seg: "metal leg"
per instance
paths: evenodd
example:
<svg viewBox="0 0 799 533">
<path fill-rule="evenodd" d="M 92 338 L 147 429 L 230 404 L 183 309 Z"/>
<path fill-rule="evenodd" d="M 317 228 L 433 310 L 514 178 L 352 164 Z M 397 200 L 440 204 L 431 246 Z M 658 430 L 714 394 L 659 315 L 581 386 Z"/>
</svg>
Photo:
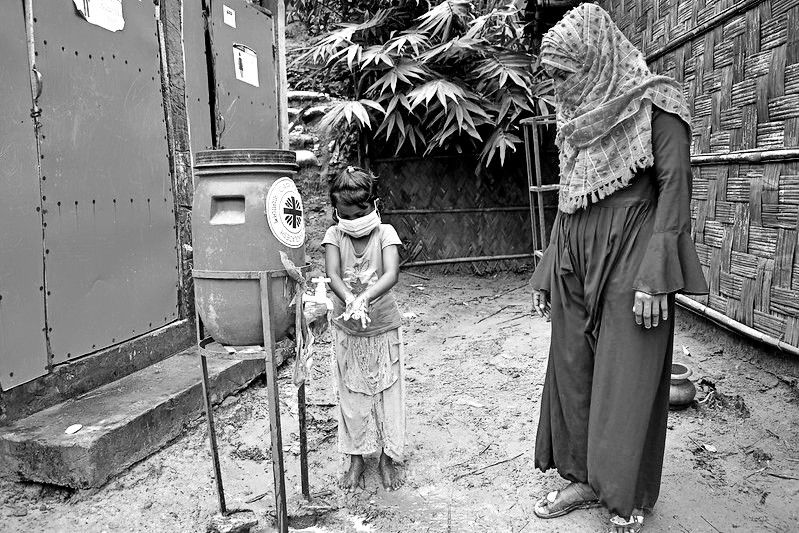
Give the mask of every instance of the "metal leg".
<svg viewBox="0 0 799 533">
<path fill-rule="evenodd" d="M 275 344 L 271 329 L 270 316 L 271 301 L 270 280 L 268 272 L 261 272 L 260 277 L 260 287 L 264 342 L 266 357 L 265 365 L 269 410 L 273 474 L 274 478 L 277 525 L 278 533 L 288 533 L 288 520 L 286 498 L 280 415 L 279 393 L 277 381 L 277 369 L 274 356 Z"/>
<path fill-rule="evenodd" d="M 299 432 L 300 454 L 301 484 L 302 493 L 304 498 L 309 501 L 311 499 L 310 494 L 308 471 L 308 452 L 307 439 L 306 416 L 306 400 L 305 398 L 306 386 L 304 382 L 298 389 L 297 397 L 298 403 Z"/>
<path fill-rule="evenodd" d="M 202 382 L 210 446 L 212 457 L 216 487 L 220 510 L 221 514 L 226 515 L 227 511 L 224 493 L 217 443 L 216 439 L 215 428 L 211 398 L 210 387 L 206 356 L 201 352 L 200 357 L 202 372 Z"/>
<path fill-rule="evenodd" d="M 197 345 L 199 349 L 202 375 L 202 382 L 203 394 L 209 437 L 209 441 L 213 464 L 215 481 L 219 505 L 221 514 L 226 515 L 227 511 L 225 499 L 215 431 L 215 426 L 213 414 L 213 406 L 211 400 L 210 383 L 206 358 L 201 346 L 202 336 L 200 318 L 198 313 L 195 309 L 195 322 L 197 341 Z"/>
</svg>

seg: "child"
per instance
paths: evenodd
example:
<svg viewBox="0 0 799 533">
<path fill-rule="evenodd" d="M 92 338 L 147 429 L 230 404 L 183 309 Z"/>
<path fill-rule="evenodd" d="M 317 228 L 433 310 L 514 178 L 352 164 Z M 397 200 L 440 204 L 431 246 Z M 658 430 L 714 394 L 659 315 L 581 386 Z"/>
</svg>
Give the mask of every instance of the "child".
<svg viewBox="0 0 799 533">
<path fill-rule="evenodd" d="M 401 242 L 394 228 L 388 224 L 382 224 L 377 210 L 376 177 L 357 167 L 348 167 L 330 183 L 330 198 L 337 224 L 328 229 L 323 242 L 326 252 L 326 269 L 334 296 L 333 344 L 334 348 L 334 376 L 339 398 L 339 420 L 338 433 L 339 449 L 350 457 L 350 465 L 338 484 L 342 489 L 355 490 L 365 469 L 364 456 L 381 450 L 379 465 L 381 481 L 386 490 L 395 490 L 402 482 L 397 463 L 403 460 L 405 441 L 405 417 L 402 343 L 400 331 L 401 317 L 391 289 L 398 282 L 399 268 L 398 246 Z"/>
</svg>

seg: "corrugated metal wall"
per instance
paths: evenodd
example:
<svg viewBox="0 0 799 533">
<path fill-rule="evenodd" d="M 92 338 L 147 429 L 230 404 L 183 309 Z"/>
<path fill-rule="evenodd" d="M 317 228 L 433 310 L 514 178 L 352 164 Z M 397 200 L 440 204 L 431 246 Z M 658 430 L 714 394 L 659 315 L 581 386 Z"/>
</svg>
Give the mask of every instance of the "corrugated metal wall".
<svg viewBox="0 0 799 533">
<path fill-rule="evenodd" d="M 160 71 L 160 57 L 154 5 L 142 2 L 124 2 L 124 30 L 114 32 L 90 23 L 77 13 L 72 2 L 57 2 L 36 9 L 35 37 L 38 68 L 42 74 L 44 89 L 39 102 L 42 109 L 39 137 L 41 164 L 42 202 L 44 208 L 48 327 L 53 363 L 61 363 L 152 330 L 177 319 L 177 253 L 174 210 Z"/>
<path fill-rule="evenodd" d="M 41 75 L 40 113 L 35 122 L 30 115 L 31 93 L 25 23 L 21 2 L 8 3 L 2 17 L 4 98 L 0 104 L 0 115 L 9 119 L 2 133 L 4 209 L 0 210 L 0 235 L 3 261 L 0 294 L 7 294 L 0 315 L 0 383 L 4 390 L 45 374 L 49 368 L 148 332 L 178 319 L 178 258 L 173 197 L 160 69 L 161 64 L 155 6 L 145 2 L 124 2 L 124 26 L 116 32 L 92 23 L 72 2 L 34 3 L 33 31 L 36 68 Z M 42 351 L 44 332 L 50 350 Z"/>
<path fill-rule="evenodd" d="M 269 12 L 240 0 L 162 0 L 160 9 L 151 2 L 121 2 L 122 13 L 106 13 L 114 28 L 97 25 L 97 2 L 43 2 L 33 2 L 33 28 L 36 67 L 42 76 L 41 113 L 35 120 L 30 116 L 31 93 L 23 2 L 10 2 L 3 8 L 0 71 L 5 92 L 0 111 L 7 125 L 0 134 L 0 180 L 4 193 L 0 203 L 0 382 L 3 391 L 43 375 L 56 366 L 105 349 L 189 316 L 192 287 L 180 275 L 191 268 L 190 257 L 179 243 L 190 243 L 191 170 L 189 142 L 194 150 L 214 147 L 213 126 L 219 135 L 216 147 L 278 147 L 279 132 L 274 47 L 274 19 Z M 211 14 L 207 43 L 203 7 Z M 211 62 L 206 54 L 207 45 L 213 52 Z M 181 11 L 185 11 L 185 32 L 182 26 Z"/>
<path fill-rule="evenodd" d="M 275 59 L 274 18 L 269 11 L 241 0 L 198 0 L 184 3 L 187 104 L 191 134 L 192 151 L 214 148 L 279 148 L 279 131 Z M 204 31 L 204 10 L 208 13 L 208 36 Z M 206 53 L 210 47 L 211 61 Z"/>
<path fill-rule="evenodd" d="M 6 389 L 44 374 L 48 365 L 45 333 L 42 224 L 35 135 L 30 112 L 32 101 L 22 2 L 5 2 L 3 14 L 0 18 L 0 85 L 4 93 L 0 103 L 0 188 L 0 362 L 0 385 Z"/>
</svg>

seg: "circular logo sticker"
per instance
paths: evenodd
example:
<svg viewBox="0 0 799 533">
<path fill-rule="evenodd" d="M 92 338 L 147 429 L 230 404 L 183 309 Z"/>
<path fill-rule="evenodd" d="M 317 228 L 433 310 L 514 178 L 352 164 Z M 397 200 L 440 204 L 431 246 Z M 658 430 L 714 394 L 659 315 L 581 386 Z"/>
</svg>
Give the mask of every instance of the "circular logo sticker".
<svg viewBox="0 0 799 533">
<path fill-rule="evenodd" d="M 302 200 L 293 180 L 288 177 L 283 177 L 275 181 L 268 192 L 266 202 L 266 217 L 272 232 L 279 242 L 291 248 L 297 248 L 303 245 L 305 241 L 305 226 Z"/>
</svg>

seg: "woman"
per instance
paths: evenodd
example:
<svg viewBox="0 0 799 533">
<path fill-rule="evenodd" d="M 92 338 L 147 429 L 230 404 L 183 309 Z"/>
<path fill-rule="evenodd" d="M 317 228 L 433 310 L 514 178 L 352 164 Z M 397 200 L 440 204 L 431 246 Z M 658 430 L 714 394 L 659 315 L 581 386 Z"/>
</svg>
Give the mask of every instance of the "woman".
<svg viewBox="0 0 799 533">
<path fill-rule="evenodd" d="M 690 234 L 691 175 L 689 113 L 679 84 L 668 78 L 651 74 L 642 55 L 626 38 L 603 9 L 590 3 L 573 9 L 543 37 L 540 60 L 555 82 L 560 172 L 559 208 L 550 243 L 532 279 L 534 306 L 539 315 L 552 318 L 552 337 L 536 444 L 536 467 L 544 471 L 554 468 L 570 483 L 560 490 L 554 490 L 536 504 L 534 513 L 541 518 L 553 518 L 581 508 L 604 504 L 613 514 L 610 531 L 625 532 L 641 530 L 644 510 L 650 510 L 658 497 L 664 452 L 674 325 L 674 293 L 707 293 L 707 288 Z"/>
</svg>

